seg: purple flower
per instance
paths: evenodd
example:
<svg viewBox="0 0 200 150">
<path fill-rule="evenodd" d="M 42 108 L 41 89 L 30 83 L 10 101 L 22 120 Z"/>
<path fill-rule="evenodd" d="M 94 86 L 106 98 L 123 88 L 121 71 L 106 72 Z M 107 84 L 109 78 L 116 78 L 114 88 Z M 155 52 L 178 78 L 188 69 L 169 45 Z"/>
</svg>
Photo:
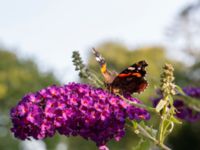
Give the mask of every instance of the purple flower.
<svg viewBox="0 0 200 150">
<path fill-rule="evenodd" d="M 41 139 L 53 136 L 57 132 L 63 135 L 70 136 L 81 136 L 86 139 L 92 140 L 96 143 L 100 150 L 109 150 L 105 145 L 109 140 L 113 138 L 118 141 L 124 136 L 125 132 L 125 120 L 128 118 L 132 120 L 146 120 L 150 118 L 149 113 L 145 110 L 131 105 L 126 102 L 119 97 L 104 90 L 99 88 L 95 88 L 85 84 L 72 83 L 62 86 L 50 86 L 35 93 L 30 93 L 23 97 L 21 101 L 13 108 L 12 108 L 10 113 L 13 126 L 10 130 L 14 133 L 15 137 L 19 138 L 23 140 L 32 137 L 36 139 Z M 124 96 L 131 101 L 138 103 L 141 102 L 137 99 L 133 98 L 129 95 Z"/>
<path fill-rule="evenodd" d="M 103 145 L 104 146 L 100 146 L 99 149 L 100 150 L 109 150 L 107 146 Z"/>
<path fill-rule="evenodd" d="M 184 120 L 191 122 L 195 121 L 199 121 L 200 119 L 200 112 L 197 112 L 195 111 L 191 108 L 185 105 L 185 103 L 180 99 L 176 99 L 174 102 L 174 106 L 176 107 L 177 111 L 176 116 L 181 119 Z M 199 99 L 200 99 L 200 88 L 194 87 L 185 87 L 184 89 L 183 87 L 183 92 L 184 90 L 185 94 L 191 97 L 193 97 Z M 156 106 L 162 97 L 161 93 L 159 91 L 157 92 L 159 96 L 158 98 L 154 98 L 152 99 L 153 105 L 155 108 Z"/>
<path fill-rule="evenodd" d="M 199 88 L 195 87 L 187 87 L 183 88 L 183 91 L 189 96 L 200 99 L 200 86 Z"/>
</svg>

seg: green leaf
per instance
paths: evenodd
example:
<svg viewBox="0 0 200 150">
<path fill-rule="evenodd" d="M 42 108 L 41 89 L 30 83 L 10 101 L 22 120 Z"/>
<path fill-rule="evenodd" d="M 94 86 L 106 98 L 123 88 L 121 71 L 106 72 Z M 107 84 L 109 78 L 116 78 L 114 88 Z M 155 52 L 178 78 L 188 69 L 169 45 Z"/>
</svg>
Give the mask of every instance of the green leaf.
<svg viewBox="0 0 200 150">
<path fill-rule="evenodd" d="M 170 118 L 171 121 L 177 124 L 182 124 L 182 122 L 173 116 Z"/>
<path fill-rule="evenodd" d="M 158 112 L 158 113 L 163 109 L 167 102 L 168 101 L 164 101 L 162 98 L 157 105 L 156 108 L 156 112 Z"/>
<path fill-rule="evenodd" d="M 134 129 L 137 129 L 138 123 L 136 121 L 132 121 L 132 122 Z"/>
<path fill-rule="evenodd" d="M 176 84 L 176 88 L 178 92 L 182 95 L 186 95 L 182 89 L 182 88 L 177 85 Z"/>
<path fill-rule="evenodd" d="M 168 95 L 170 106 L 173 106 L 174 101 L 172 96 L 170 95 Z"/>
<path fill-rule="evenodd" d="M 150 141 L 146 140 L 145 140 L 142 138 L 141 138 L 137 145 L 132 148 L 132 150 L 148 150 L 150 146 Z"/>
</svg>

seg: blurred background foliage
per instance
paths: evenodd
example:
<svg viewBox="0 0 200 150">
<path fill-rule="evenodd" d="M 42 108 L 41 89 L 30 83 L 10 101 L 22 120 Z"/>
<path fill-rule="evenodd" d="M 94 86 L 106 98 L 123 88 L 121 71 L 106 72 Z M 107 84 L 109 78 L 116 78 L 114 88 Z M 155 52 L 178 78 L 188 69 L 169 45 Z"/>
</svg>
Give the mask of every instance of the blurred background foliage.
<svg viewBox="0 0 200 150">
<path fill-rule="evenodd" d="M 97 50 L 105 57 L 109 69 L 119 72 L 128 66 L 140 60 L 146 60 L 149 65 L 147 69 L 147 78 L 149 85 L 147 89 L 140 95 L 134 95 L 139 98 L 145 103 L 151 105 L 150 97 L 155 96 L 155 89 L 159 86 L 160 74 L 164 63 L 168 62 L 174 65 L 175 71 L 176 82 L 180 87 L 189 86 L 200 86 L 200 47 L 199 43 L 200 37 L 200 20 L 199 16 L 200 12 L 200 2 L 186 6 L 175 18 L 174 24 L 170 25 L 167 31 L 167 36 L 170 42 L 168 44 L 173 47 L 174 46 L 179 48 L 173 50 L 182 51 L 187 58 L 192 62 L 188 66 L 188 62 L 182 61 L 177 61 L 176 57 L 170 58 L 164 45 L 160 45 L 142 46 L 137 48 L 131 49 L 120 43 L 112 42 L 106 42 L 96 47 Z M 51 72 L 41 72 L 34 61 L 30 59 L 21 59 L 14 53 L 10 52 L 6 49 L 0 47 L 0 150 L 6 150 L 21 149 L 19 140 L 15 139 L 9 130 L 10 126 L 9 113 L 10 108 L 17 104 L 17 103 L 25 93 L 32 91 L 33 92 L 52 84 L 59 84 L 59 82 Z M 169 138 L 167 143 L 174 150 L 200 150 L 200 122 L 192 123 L 184 122 L 182 126 L 177 126 L 174 133 Z M 55 137 L 46 139 L 45 141 L 48 150 L 54 150 L 59 149 L 58 143 L 67 143 L 68 150 L 95 150 L 97 149 L 94 143 L 82 139 L 78 137 L 73 137 L 67 138 L 63 136 L 57 135 Z M 131 131 L 127 129 L 128 131 L 125 137 L 119 142 L 110 141 L 108 145 L 111 150 L 133 150 L 139 149 L 143 150 L 148 149 L 152 144 L 145 142 L 141 144 L 141 148 L 133 147 L 139 143 L 139 138 Z M 90 53 L 87 64 L 90 69 L 97 74 L 100 79 L 102 79 L 98 65 L 92 54 Z M 160 123 L 156 121 L 156 117 L 153 115 L 152 121 L 147 123 L 155 126 Z M 173 53 L 176 55 L 179 53 L 175 52 Z"/>
</svg>

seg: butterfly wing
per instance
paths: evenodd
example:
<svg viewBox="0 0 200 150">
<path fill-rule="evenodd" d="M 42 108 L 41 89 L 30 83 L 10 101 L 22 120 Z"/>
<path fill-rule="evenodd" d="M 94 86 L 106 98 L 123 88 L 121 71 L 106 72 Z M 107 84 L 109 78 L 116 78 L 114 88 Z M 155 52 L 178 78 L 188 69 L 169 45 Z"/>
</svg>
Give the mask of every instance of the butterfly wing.
<svg viewBox="0 0 200 150">
<path fill-rule="evenodd" d="M 144 77 L 145 77 L 146 72 L 145 68 L 148 64 L 144 61 L 138 61 L 140 62 L 136 63 L 124 70 L 119 74 L 117 76 L 110 85 L 111 88 L 113 92 L 128 93 L 132 94 L 133 93 L 138 93 L 142 92 L 146 88 L 148 84 Z"/>
<path fill-rule="evenodd" d="M 101 72 L 104 78 L 107 89 L 115 93 L 131 93 L 131 94 L 135 92 L 139 93 L 143 91 L 147 86 L 148 84 L 144 77 L 146 73 L 145 68 L 148 64 L 144 61 L 139 61 L 139 62 L 132 65 L 126 69 L 121 72 L 121 73 L 117 75 L 114 73 L 108 70 L 106 66 L 106 62 L 104 58 L 100 55 L 100 53 L 93 48 L 93 53 L 95 56 L 95 57 L 101 68 Z"/>
</svg>

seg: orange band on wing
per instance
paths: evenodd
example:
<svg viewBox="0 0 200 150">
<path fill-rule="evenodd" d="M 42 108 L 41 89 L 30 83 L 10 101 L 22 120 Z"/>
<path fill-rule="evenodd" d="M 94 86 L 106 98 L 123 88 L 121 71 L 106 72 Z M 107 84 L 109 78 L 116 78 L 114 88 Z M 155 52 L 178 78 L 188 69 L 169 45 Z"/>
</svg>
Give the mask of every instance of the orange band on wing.
<svg viewBox="0 0 200 150">
<path fill-rule="evenodd" d="M 122 74 L 124 73 L 120 74 L 119 73 L 118 77 L 126 77 L 131 75 L 131 73 L 125 74 L 126 73 Z"/>
<path fill-rule="evenodd" d="M 139 73 L 129 73 L 125 74 L 127 73 L 121 73 L 123 74 L 119 74 L 118 77 L 124 77 L 133 76 L 140 77 L 143 76 Z"/>
<path fill-rule="evenodd" d="M 140 77 L 143 76 L 139 73 L 132 73 L 132 76 Z"/>
</svg>

